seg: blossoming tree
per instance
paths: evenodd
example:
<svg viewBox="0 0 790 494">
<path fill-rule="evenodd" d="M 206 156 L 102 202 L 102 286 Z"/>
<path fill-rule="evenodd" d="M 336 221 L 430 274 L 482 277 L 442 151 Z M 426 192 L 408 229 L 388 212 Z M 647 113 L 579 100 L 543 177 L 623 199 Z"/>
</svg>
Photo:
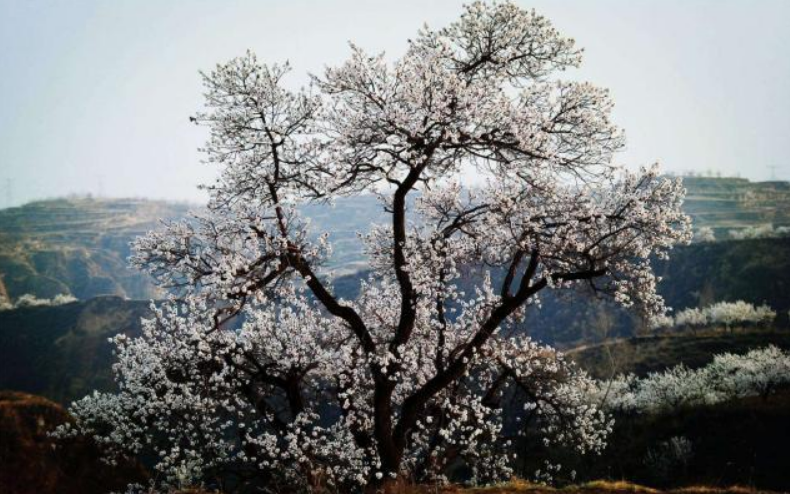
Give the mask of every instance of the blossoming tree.
<svg viewBox="0 0 790 494">
<path fill-rule="evenodd" d="M 775 320 L 777 313 L 767 305 L 756 306 L 741 300 L 733 302 L 718 302 L 703 308 L 688 308 L 680 311 L 673 317 L 666 315 L 659 315 L 653 318 L 651 324 L 653 329 L 678 328 L 689 328 L 693 330 L 707 326 L 722 325 L 728 330 L 735 325 L 769 325 Z"/>
<path fill-rule="evenodd" d="M 716 404 L 747 397 L 759 396 L 765 399 L 790 385 L 790 352 L 771 345 L 764 348 L 752 350 L 742 355 L 727 353 L 715 355 L 712 362 L 700 369 L 690 369 L 683 364 L 639 378 L 633 374 L 620 375 L 611 380 L 596 382 L 588 388 L 589 400 L 596 402 L 609 411 L 621 414 L 652 414 L 672 412 L 684 407 L 695 407 Z"/>
<path fill-rule="evenodd" d="M 451 467 L 466 465 L 474 481 L 508 476 L 514 455 L 502 425 L 514 415 L 529 416 L 548 441 L 565 442 L 583 452 L 600 449 L 610 426 L 607 417 L 579 391 L 587 378 L 551 349 L 536 345 L 513 328 L 543 290 L 586 289 L 653 314 L 664 312 L 649 259 L 690 238 L 689 221 L 679 210 L 684 192 L 680 181 L 661 178 L 655 166 L 633 173 L 612 164 L 613 154 L 624 145 L 622 134 L 608 119 L 612 105 L 607 92 L 590 84 L 557 80 L 555 74 L 580 63 L 581 52 L 543 17 L 510 4 L 473 3 L 446 29 L 422 29 L 393 65 L 354 46 L 349 61 L 316 77 L 310 90 L 290 91 L 284 83 L 288 65 L 261 65 L 251 53 L 205 73 L 206 110 L 194 119 L 211 130 L 205 154 L 222 168 L 221 178 L 211 187 L 208 213 L 139 239 L 133 261 L 175 294 L 144 326 L 144 336 L 133 340 L 117 338 L 119 394 L 95 394 L 74 405 L 78 430 L 92 433 L 114 454 L 148 452 L 156 458 L 162 484 L 210 483 L 232 471 L 237 485 L 282 485 L 305 490 L 324 485 L 345 491 L 382 488 L 394 478 L 441 479 Z M 354 301 L 337 298 L 321 263 L 332 253 L 327 234 L 312 235 L 298 205 L 362 193 L 377 193 L 391 220 L 363 236 L 373 272 Z M 511 411 L 502 400 L 518 394 L 527 405 Z M 461 178 L 472 172 L 480 179 L 475 187 L 461 187 Z"/>
</svg>

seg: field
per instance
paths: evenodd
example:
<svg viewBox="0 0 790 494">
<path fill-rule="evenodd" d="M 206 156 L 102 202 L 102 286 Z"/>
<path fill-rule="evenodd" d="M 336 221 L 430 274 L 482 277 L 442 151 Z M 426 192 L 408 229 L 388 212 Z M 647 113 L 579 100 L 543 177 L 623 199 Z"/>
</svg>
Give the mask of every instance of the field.
<svg viewBox="0 0 790 494">
<path fill-rule="evenodd" d="M 615 374 L 632 373 L 641 376 L 675 366 L 681 363 L 691 368 L 697 368 L 708 364 L 716 354 L 729 353 L 743 354 L 752 349 L 773 345 L 786 349 L 790 348 L 790 330 L 752 329 L 726 332 L 723 328 L 715 331 L 700 331 L 699 333 L 655 335 L 619 339 L 598 344 L 586 345 L 567 351 L 568 355 L 595 378 L 608 378 Z"/>
</svg>

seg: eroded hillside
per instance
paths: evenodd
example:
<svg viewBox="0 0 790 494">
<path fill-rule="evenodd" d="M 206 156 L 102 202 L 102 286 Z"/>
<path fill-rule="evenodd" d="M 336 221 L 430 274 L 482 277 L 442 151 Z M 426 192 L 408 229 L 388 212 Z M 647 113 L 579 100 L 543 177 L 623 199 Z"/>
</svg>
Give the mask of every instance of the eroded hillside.
<svg viewBox="0 0 790 494">
<path fill-rule="evenodd" d="M 50 298 L 58 294 L 70 294 L 80 299 L 86 299 L 99 295 L 115 295 L 136 299 L 156 298 L 160 295 L 147 277 L 129 268 L 130 242 L 136 237 L 158 227 L 161 220 L 179 219 L 198 207 L 182 204 L 136 199 L 69 198 L 34 202 L 21 207 L 0 210 L 0 299 L 15 300 L 23 294 L 31 294 L 41 298 Z M 693 218 L 696 227 L 711 226 L 719 240 L 727 239 L 731 230 L 770 224 L 778 227 L 790 225 L 790 182 L 751 182 L 745 179 L 730 178 L 687 177 L 683 179 L 688 192 L 684 208 Z M 324 267 L 338 275 L 350 275 L 366 268 L 366 261 L 358 232 L 367 232 L 371 224 L 389 221 L 381 206 L 372 195 L 338 199 L 333 206 L 320 203 L 305 206 L 302 214 L 310 219 L 312 233 L 329 232 L 334 252 Z"/>
<path fill-rule="evenodd" d="M 130 240 L 157 227 L 161 219 L 182 218 L 190 209 L 189 205 L 146 200 L 114 199 L 70 198 L 35 202 L 21 207 L 0 210 L 0 296 L 14 300 L 24 294 L 31 294 L 41 298 L 50 298 L 58 294 L 70 294 L 80 299 L 86 299 L 99 295 L 116 295 L 136 299 L 156 298 L 157 293 L 147 277 L 129 269 L 127 259 L 130 253 Z"/>
</svg>

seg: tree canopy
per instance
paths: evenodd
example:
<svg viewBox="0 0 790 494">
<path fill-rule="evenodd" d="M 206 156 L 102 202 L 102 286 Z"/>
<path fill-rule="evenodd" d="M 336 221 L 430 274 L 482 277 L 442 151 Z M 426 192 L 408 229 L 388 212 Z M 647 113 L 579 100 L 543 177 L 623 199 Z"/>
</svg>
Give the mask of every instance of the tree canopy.
<svg viewBox="0 0 790 494">
<path fill-rule="evenodd" d="M 293 91 L 286 84 L 289 65 L 264 65 L 250 52 L 204 74 L 206 108 L 193 118 L 211 132 L 204 150 L 208 161 L 221 167 L 221 177 L 208 188 L 211 196 L 207 214 L 172 224 L 137 241 L 133 262 L 174 294 L 170 302 L 158 308 L 139 339 L 117 338 L 119 393 L 94 395 L 74 405 L 79 429 L 95 434 L 113 454 L 151 452 L 156 457 L 161 485 L 220 484 L 232 476 L 236 485 L 349 491 L 380 488 L 390 479 L 441 480 L 462 464 L 473 482 L 509 476 L 514 455 L 511 432 L 534 427 L 551 443 L 566 443 L 585 453 L 602 448 L 611 421 L 583 392 L 588 378 L 552 349 L 538 345 L 514 328 L 526 310 L 538 310 L 541 290 L 588 290 L 654 316 L 665 311 L 650 264 L 651 255 L 666 256 L 674 244 L 690 239 L 689 219 L 680 210 L 684 192 L 680 180 L 661 177 L 655 165 L 633 172 L 615 164 L 612 157 L 624 146 L 623 134 L 610 120 L 612 102 L 607 91 L 588 83 L 562 81 L 557 75 L 581 62 L 581 51 L 544 17 L 510 3 L 467 5 L 459 19 L 443 29 L 422 28 L 395 62 L 352 45 L 348 61 L 313 77 L 311 87 Z M 377 193 L 391 220 L 362 235 L 373 272 L 354 301 L 337 299 L 322 264 L 332 253 L 329 233 L 315 234 L 296 206 L 360 193 Z M 516 395 L 524 406 L 514 410 L 504 402 Z M 491 281 L 494 270 L 503 273 L 501 284 Z M 478 178 L 472 187 L 463 182 L 469 173 Z"/>
</svg>

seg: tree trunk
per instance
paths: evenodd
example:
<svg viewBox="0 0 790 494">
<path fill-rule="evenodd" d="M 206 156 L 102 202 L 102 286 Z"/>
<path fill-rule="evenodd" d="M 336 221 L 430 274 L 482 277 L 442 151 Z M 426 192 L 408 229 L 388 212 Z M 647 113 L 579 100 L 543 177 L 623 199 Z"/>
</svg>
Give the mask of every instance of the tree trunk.
<svg viewBox="0 0 790 494">
<path fill-rule="evenodd" d="M 366 494 L 407 494 L 413 492 L 413 483 L 400 477 L 395 479 L 389 478 L 380 480 L 374 479 L 375 481 L 370 483 L 365 491 Z"/>
</svg>

